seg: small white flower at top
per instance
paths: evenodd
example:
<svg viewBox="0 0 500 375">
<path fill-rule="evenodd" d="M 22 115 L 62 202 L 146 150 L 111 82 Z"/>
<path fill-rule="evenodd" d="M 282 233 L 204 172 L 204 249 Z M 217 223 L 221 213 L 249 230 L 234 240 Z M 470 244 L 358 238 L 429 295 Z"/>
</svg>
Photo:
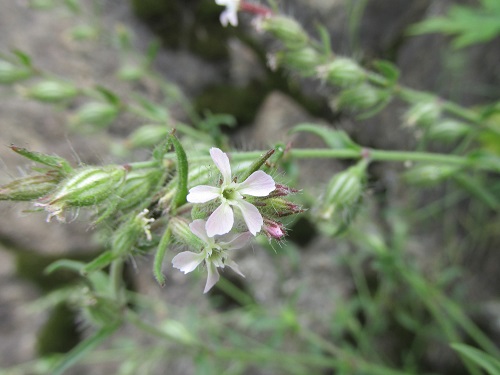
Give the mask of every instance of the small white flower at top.
<svg viewBox="0 0 500 375">
<path fill-rule="evenodd" d="M 221 24 L 225 27 L 229 24 L 233 26 L 238 26 L 238 21 L 237 14 L 240 4 L 240 0 L 215 0 L 216 4 L 223 6 L 226 6 L 226 9 L 222 12 L 220 16 L 220 20 Z"/>
<path fill-rule="evenodd" d="M 210 154 L 214 162 L 222 175 L 222 183 L 220 187 L 215 187 L 202 185 L 191 188 L 187 197 L 187 201 L 191 203 L 204 203 L 216 199 L 220 199 L 221 203 L 217 209 L 211 214 L 206 223 L 206 232 L 209 237 L 228 233 L 232 229 L 234 222 L 234 216 L 233 207 L 237 207 L 241 213 L 249 231 L 255 236 L 260 231 L 263 224 L 263 217 L 256 207 L 245 199 L 245 196 L 265 197 L 271 193 L 276 187 L 275 183 L 272 177 L 264 172 L 259 170 L 252 173 L 246 180 L 241 183 L 234 182 L 232 179 L 230 163 L 226 154 L 217 148 L 210 148 Z"/>
<path fill-rule="evenodd" d="M 186 274 L 195 270 L 204 260 L 208 273 L 207 281 L 205 286 L 204 293 L 208 292 L 217 282 L 220 277 L 217 268 L 223 268 L 227 265 L 238 274 L 244 277 L 238 266 L 235 262 L 228 258 L 228 251 L 241 248 L 247 244 L 253 236 L 248 232 L 236 234 L 228 234 L 219 238 L 209 237 L 206 232 L 204 220 L 198 219 L 189 224 L 192 233 L 202 240 L 204 245 L 200 253 L 196 253 L 188 251 L 182 252 L 176 255 L 172 260 L 173 267 L 177 268 Z"/>
</svg>

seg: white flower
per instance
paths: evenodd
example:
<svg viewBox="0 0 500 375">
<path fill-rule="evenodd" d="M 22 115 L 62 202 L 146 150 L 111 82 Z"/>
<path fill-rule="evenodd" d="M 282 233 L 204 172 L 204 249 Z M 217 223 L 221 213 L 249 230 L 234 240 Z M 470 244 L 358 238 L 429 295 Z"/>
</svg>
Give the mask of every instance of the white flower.
<svg viewBox="0 0 500 375">
<path fill-rule="evenodd" d="M 260 231 L 263 224 L 263 220 L 262 216 L 256 207 L 245 200 L 245 195 L 251 196 L 262 197 L 269 195 L 275 188 L 275 183 L 271 176 L 262 171 L 254 171 L 243 183 L 237 183 L 232 180 L 230 163 L 226 154 L 217 148 L 210 148 L 210 154 L 214 162 L 222 175 L 223 180 L 221 187 L 215 187 L 202 185 L 191 188 L 187 197 L 187 201 L 193 203 L 204 203 L 219 198 L 221 202 L 220 206 L 211 214 L 206 223 L 206 231 L 208 236 L 221 235 L 227 233 L 232 229 L 234 222 L 233 206 L 239 209 L 249 230 L 254 236 Z"/>
<path fill-rule="evenodd" d="M 233 26 L 237 26 L 238 24 L 237 12 L 239 8 L 240 0 L 215 0 L 216 4 L 223 6 L 226 6 L 226 9 L 222 12 L 220 16 L 220 20 L 221 24 L 225 27 L 229 24 Z"/>
<path fill-rule="evenodd" d="M 232 235 L 227 235 L 216 239 L 208 236 L 205 227 L 206 221 L 199 219 L 192 222 L 189 226 L 192 232 L 203 241 L 204 245 L 201 253 L 196 253 L 188 251 L 177 254 L 172 261 L 173 267 L 177 268 L 186 274 L 193 271 L 204 261 L 206 265 L 208 273 L 207 281 L 205 286 L 204 293 L 208 292 L 217 282 L 220 277 L 217 268 L 223 268 L 227 265 L 237 273 L 244 277 L 237 264 L 228 258 L 228 251 L 241 248 L 246 245 L 252 236 L 249 232 Z"/>
</svg>

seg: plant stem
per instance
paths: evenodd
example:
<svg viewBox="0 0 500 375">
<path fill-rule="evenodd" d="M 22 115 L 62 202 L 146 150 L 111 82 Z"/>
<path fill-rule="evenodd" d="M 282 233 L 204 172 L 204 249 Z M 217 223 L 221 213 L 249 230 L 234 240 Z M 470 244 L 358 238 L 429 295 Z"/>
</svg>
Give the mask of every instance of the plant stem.
<svg viewBox="0 0 500 375">
<path fill-rule="evenodd" d="M 459 167 L 470 167 L 475 169 L 484 170 L 497 171 L 500 169 L 493 165 L 483 165 L 480 163 L 476 163 L 466 157 L 438 153 L 403 151 L 379 150 L 366 148 L 362 149 L 292 149 L 288 151 L 285 156 L 296 159 L 360 159 L 364 158 L 373 161 L 412 162 L 425 162 L 429 163 L 453 165 Z M 230 153 L 230 158 L 234 161 L 249 161 L 257 159 L 268 151 L 260 151 L 242 152 L 234 152 Z M 154 160 L 136 163 L 131 163 L 130 168 L 134 170 L 157 167 L 158 163 Z M 210 155 L 189 157 L 189 161 L 197 163 L 210 162 L 211 160 Z M 170 160 L 175 159 L 175 154 L 170 153 L 165 155 L 165 159 Z"/>
<path fill-rule="evenodd" d="M 113 294 L 115 298 L 119 303 L 123 302 L 123 298 L 124 296 L 122 288 L 123 274 L 123 259 L 117 258 L 111 263 L 110 270 L 110 278 L 112 285 L 111 284 Z"/>
</svg>

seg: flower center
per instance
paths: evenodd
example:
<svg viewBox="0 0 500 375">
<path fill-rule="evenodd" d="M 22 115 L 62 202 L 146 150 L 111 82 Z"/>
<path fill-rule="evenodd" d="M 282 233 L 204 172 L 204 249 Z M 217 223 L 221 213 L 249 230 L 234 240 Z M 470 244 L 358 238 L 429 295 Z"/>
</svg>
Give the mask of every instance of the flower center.
<svg viewBox="0 0 500 375">
<path fill-rule="evenodd" d="M 238 198 L 238 194 L 234 188 L 227 188 L 223 190 L 222 195 L 225 199 L 230 200 L 235 200 Z"/>
</svg>

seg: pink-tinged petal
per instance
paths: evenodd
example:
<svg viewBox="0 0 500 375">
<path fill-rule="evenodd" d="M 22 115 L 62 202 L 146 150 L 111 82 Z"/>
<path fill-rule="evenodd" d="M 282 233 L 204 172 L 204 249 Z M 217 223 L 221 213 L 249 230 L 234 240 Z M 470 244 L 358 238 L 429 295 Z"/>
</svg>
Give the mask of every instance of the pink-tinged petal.
<svg viewBox="0 0 500 375">
<path fill-rule="evenodd" d="M 190 189 L 188 194 L 186 198 L 188 202 L 193 203 L 204 203 L 214 199 L 220 196 L 220 188 L 204 185 L 200 185 Z"/>
<path fill-rule="evenodd" d="M 210 148 L 210 154 L 214 162 L 221 173 L 223 178 L 224 183 L 229 184 L 231 181 L 231 169 L 229 160 L 226 154 L 221 150 L 217 148 Z"/>
<path fill-rule="evenodd" d="M 260 230 L 263 224 L 263 220 L 262 216 L 258 210 L 255 206 L 243 200 L 239 200 L 237 204 L 240 209 L 246 224 L 250 232 L 255 236 Z"/>
<path fill-rule="evenodd" d="M 182 252 L 176 255 L 172 260 L 173 267 L 177 268 L 186 274 L 193 271 L 205 258 L 205 253 L 197 253 L 191 252 L 185 251 L 187 252 Z"/>
<path fill-rule="evenodd" d="M 225 242 L 220 241 L 220 243 L 225 249 L 230 250 L 240 249 L 241 248 L 248 244 L 250 240 L 253 236 L 250 232 L 246 232 L 238 234 L 229 236 L 224 238 Z"/>
<path fill-rule="evenodd" d="M 233 261 L 228 259 L 229 260 L 226 260 L 225 264 L 228 266 L 235 272 L 239 275 L 243 277 L 245 277 L 245 276 L 241 271 L 238 265 Z"/>
<path fill-rule="evenodd" d="M 238 186 L 238 192 L 241 194 L 261 197 L 269 195 L 276 187 L 274 180 L 271 176 L 262 171 L 256 171 L 250 175 L 247 179 Z"/>
<path fill-rule="evenodd" d="M 204 291 L 203 293 L 207 293 L 218 281 L 220 277 L 216 265 L 210 262 L 207 262 L 207 267 L 208 275 L 207 280 Z"/>
<path fill-rule="evenodd" d="M 208 237 L 212 237 L 216 235 L 220 235 L 228 233 L 232 229 L 234 222 L 234 215 L 232 209 L 228 203 L 224 202 L 211 214 L 207 221 L 206 226 L 206 232 Z"/>
<path fill-rule="evenodd" d="M 193 222 L 189 224 L 189 228 L 190 228 L 192 233 L 194 234 L 204 242 L 209 243 L 210 243 L 210 239 L 207 235 L 206 228 L 206 223 L 203 219 L 198 219 L 193 221 Z"/>
<path fill-rule="evenodd" d="M 223 11 L 220 16 L 220 20 L 221 24 L 225 27 L 229 24 L 233 26 L 238 26 L 238 21 L 237 14 L 236 10 L 228 9 L 224 11 Z"/>
</svg>

